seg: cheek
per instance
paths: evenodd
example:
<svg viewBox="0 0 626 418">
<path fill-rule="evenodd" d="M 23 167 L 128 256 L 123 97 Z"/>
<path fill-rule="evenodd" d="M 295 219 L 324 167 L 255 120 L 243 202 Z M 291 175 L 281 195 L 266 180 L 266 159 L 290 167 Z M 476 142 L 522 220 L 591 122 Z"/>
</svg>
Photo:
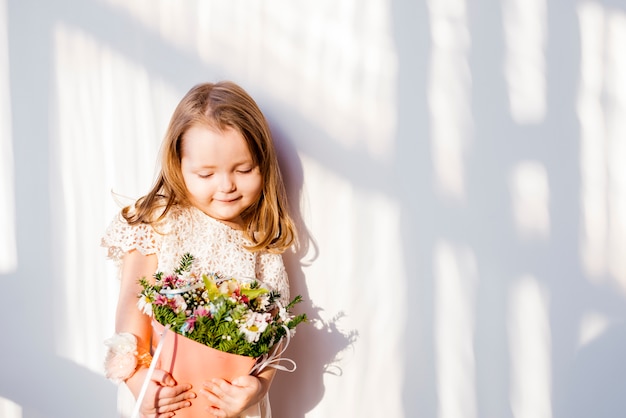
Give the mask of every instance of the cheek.
<svg viewBox="0 0 626 418">
<path fill-rule="evenodd" d="M 262 182 L 260 176 L 252 178 L 245 184 L 246 189 L 249 193 L 257 196 L 261 194 L 262 188 Z"/>
<path fill-rule="evenodd" d="M 192 197 L 198 197 L 202 196 L 206 193 L 207 189 L 207 182 L 197 178 L 185 178 L 185 184 L 188 194 Z"/>
<path fill-rule="evenodd" d="M 183 176 L 184 183 L 185 187 L 186 188 L 188 193 L 192 193 L 191 192 L 194 188 L 194 183 L 192 179 L 187 176 Z"/>
</svg>

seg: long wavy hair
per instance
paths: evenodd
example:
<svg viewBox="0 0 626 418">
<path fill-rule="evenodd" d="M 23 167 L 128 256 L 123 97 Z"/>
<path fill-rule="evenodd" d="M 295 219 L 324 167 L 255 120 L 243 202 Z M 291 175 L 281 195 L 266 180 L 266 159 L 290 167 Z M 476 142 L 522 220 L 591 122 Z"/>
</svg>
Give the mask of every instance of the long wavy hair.
<svg viewBox="0 0 626 418">
<path fill-rule="evenodd" d="M 270 130 L 267 121 L 256 103 L 244 89 L 232 82 L 225 81 L 216 83 L 205 83 L 194 86 L 183 98 L 174 111 L 161 147 L 161 169 L 150 192 L 137 200 L 135 204 L 124 208 L 122 214 L 129 224 L 149 223 L 156 224 L 163 219 L 174 205 L 187 206 L 191 204 L 181 170 L 181 152 L 184 133 L 193 125 L 202 125 L 219 129 L 231 128 L 236 130 L 244 137 L 254 162 L 259 168 L 262 179 L 262 192 L 258 200 L 242 212 L 245 237 L 254 244 L 247 248 L 251 251 L 266 250 L 279 253 L 285 251 L 296 239 L 295 225 L 289 213 L 287 196 Z"/>
</svg>

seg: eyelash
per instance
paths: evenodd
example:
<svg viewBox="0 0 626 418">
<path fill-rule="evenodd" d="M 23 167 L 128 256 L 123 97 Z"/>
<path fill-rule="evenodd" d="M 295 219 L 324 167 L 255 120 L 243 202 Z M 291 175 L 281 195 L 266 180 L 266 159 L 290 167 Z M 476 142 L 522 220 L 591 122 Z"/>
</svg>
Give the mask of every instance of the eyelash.
<svg viewBox="0 0 626 418">
<path fill-rule="evenodd" d="M 249 168 L 251 169 L 242 170 L 238 170 L 235 172 L 242 174 L 247 174 L 251 172 L 252 172 L 253 168 Z M 211 174 L 198 174 L 198 177 L 205 179 L 210 177 L 213 175 Z"/>
</svg>

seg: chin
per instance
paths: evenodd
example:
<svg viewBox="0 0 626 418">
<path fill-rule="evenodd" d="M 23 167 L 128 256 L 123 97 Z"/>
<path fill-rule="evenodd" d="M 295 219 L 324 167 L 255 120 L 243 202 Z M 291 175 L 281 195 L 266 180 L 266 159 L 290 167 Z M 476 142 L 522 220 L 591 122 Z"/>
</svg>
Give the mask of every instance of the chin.
<svg viewBox="0 0 626 418">
<path fill-rule="evenodd" d="M 210 216 L 212 216 L 216 219 L 222 222 L 240 225 L 242 224 L 242 220 L 239 214 L 232 216 L 234 215 L 227 214 L 229 215 L 223 214 L 214 214 Z"/>
</svg>

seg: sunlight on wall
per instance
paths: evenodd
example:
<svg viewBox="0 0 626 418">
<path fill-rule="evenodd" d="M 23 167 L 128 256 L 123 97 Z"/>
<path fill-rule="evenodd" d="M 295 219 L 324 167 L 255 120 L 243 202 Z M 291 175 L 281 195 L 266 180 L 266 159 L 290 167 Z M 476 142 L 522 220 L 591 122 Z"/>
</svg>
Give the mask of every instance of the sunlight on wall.
<svg viewBox="0 0 626 418">
<path fill-rule="evenodd" d="M 434 316 L 437 379 L 439 418 L 454 418 L 458 417 L 473 418 L 477 416 L 476 395 L 476 379 L 474 345 L 475 311 L 475 296 L 478 283 L 478 274 L 475 256 L 469 248 L 452 244 L 441 240 L 436 245 L 434 251 L 434 277 L 435 281 L 434 298 L 435 311 Z"/>
<path fill-rule="evenodd" d="M 5 418 L 22 418 L 23 416 L 22 412 L 22 408 L 17 404 L 8 399 L 0 398 L 0 417 Z"/>
<path fill-rule="evenodd" d="M 506 49 L 504 64 L 504 72 L 508 90 L 510 110 L 513 120 L 520 124 L 538 123 L 544 119 L 546 114 L 546 93 L 545 58 L 547 43 L 547 31 L 546 0 L 504 0 L 503 5 L 503 25 Z"/>
<path fill-rule="evenodd" d="M 436 187 L 443 196 L 455 200 L 465 200 L 465 177 L 464 156 L 470 140 L 473 127 L 471 111 L 471 76 L 468 62 L 471 42 L 468 26 L 466 4 L 464 0 L 429 0 L 428 4 L 431 26 L 432 43 L 430 61 L 428 95 L 432 144 L 432 159 L 435 173 Z"/>
<path fill-rule="evenodd" d="M 626 41 L 626 13 L 605 9 L 597 3 L 585 2 L 578 7 L 581 38 L 581 70 L 578 91 L 577 108 L 581 131 L 581 204 L 582 208 L 581 225 L 581 254 L 585 270 L 591 279 L 597 281 L 609 274 L 626 294 L 626 238 L 626 152 L 626 82 L 623 76 L 626 72 L 626 59 L 621 51 Z"/>
<path fill-rule="evenodd" d="M 550 418 L 552 414 L 551 388 L 552 384 L 551 345 L 551 334 L 549 312 L 549 296 L 546 289 L 533 276 L 525 276 L 518 279 L 511 287 L 509 297 L 508 327 L 511 368 L 511 381 L 510 392 L 511 406 L 514 418 Z"/>
<path fill-rule="evenodd" d="M 308 125 L 322 131 L 325 140 L 341 151 L 357 149 L 373 160 L 389 162 L 395 146 L 397 56 L 394 47 L 389 0 L 300 3 L 285 1 L 173 2 L 166 0 L 125 2 L 117 0 L 106 0 L 108 5 L 135 19 L 145 32 L 159 38 L 160 43 L 203 67 L 198 70 L 239 82 L 257 98 L 262 93 L 275 108 L 288 107 L 298 128 Z M 173 107 L 181 94 L 170 95 L 166 84 L 152 78 L 149 69 L 141 67 L 86 32 L 70 26 L 56 26 L 54 34 L 54 56 L 59 126 L 55 145 L 55 232 L 62 244 L 58 251 L 62 261 L 59 276 L 64 278 L 67 291 L 61 298 L 69 306 L 59 322 L 58 353 L 100 372 L 103 352 L 100 342 L 109 335 L 97 335 L 104 329 L 112 332 L 113 311 L 117 286 L 110 265 L 84 243 L 98 244 L 101 233 L 116 209 L 112 200 L 95 207 L 111 189 L 131 198 L 145 192 L 152 179 L 157 148 L 165 127 Z M 319 313 L 320 321 L 334 324 L 329 347 L 321 347 L 311 361 L 324 368 L 338 352 L 343 375 L 322 374 L 324 402 L 312 404 L 318 416 L 361 414 L 401 416 L 406 308 L 392 298 L 380 301 L 380 287 L 366 285 L 378 277 L 386 277 L 385 285 L 403 296 L 406 278 L 402 256 L 399 206 L 388 195 L 370 190 L 355 190 L 351 181 L 311 158 L 302 157 L 307 185 L 315 190 L 319 206 L 310 212 L 324 217 L 314 219 L 316 240 L 328 262 L 315 262 L 306 278 L 311 277 L 310 301 L 325 308 Z M 101 294 L 100 306 L 86 306 L 94 298 L 85 295 Z M 350 345 L 355 332 L 359 332 L 358 350 Z M 332 199 L 327 199 L 329 178 L 335 189 Z M 377 379 L 363 379 L 363 370 L 376 374 Z M 375 405 L 362 401 L 364 396 L 381 400 Z M 388 332 L 382 344 L 377 329 Z M 338 405 L 344 405 L 347 410 L 337 411 Z"/>
<path fill-rule="evenodd" d="M 609 199 L 609 271 L 617 280 L 623 292 L 626 293 L 626 232 L 626 78 L 626 57 L 623 52 L 626 44 L 626 13 L 622 11 L 607 14 L 606 65 L 606 83 L 605 88 L 606 114 L 606 130 L 608 145 L 608 169 L 609 181 L 608 185 Z"/>
<path fill-rule="evenodd" d="M 111 4 L 123 9 L 177 47 L 200 57 L 209 67 L 218 69 L 222 76 L 246 85 L 259 86 L 274 98 L 281 100 L 346 147 L 363 147 L 377 160 L 390 160 L 394 145 L 392 134 L 395 129 L 397 59 L 392 36 L 390 0 L 349 0 L 338 3 L 332 0 L 323 0 L 311 3 L 286 0 L 259 1 L 235 0 L 224 2 L 194 1 L 180 2 L 143 0 L 135 2 L 106 0 Z M 254 97 L 260 96 L 251 90 Z"/>
<path fill-rule="evenodd" d="M 586 312 L 583 316 L 580 323 L 579 340 L 579 346 L 585 346 L 603 334 L 609 328 L 609 319 L 604 314 L 596 312 Z"/>
<path fill-rule="evenodd" d="M 0 253 L 0 274 L 12 273 L 17 267 L 17 256 L 15 230 L 15 210 L 14 177 L 13 169 L 14 165 L 13 155 L 11 119 L 11 92 L 9 80 L 9 57 L 7 33 L 7 13 L 6 0 L 0 0 L 0 197 Z"/>
<path fill-rule="evenodd" d="M 353 346 L 344 347 L 347 341 L 337 334 L 331 341 L 343 350 L 336 365 L 342 372 L 341 378 L 331 374 L 324 375 L 324 399 L 311 416 L 380 416 L 403 417 L 402 400 L 407 322 L 411 317 L 403 303 L 406 290 L 404 264 L 402 259 L 400 213 L 400 207 L 387 197 L 375 191 L 355 189 L 349 180 L 333 174 L 313 159 L 303 157 L 307 187 L 306 194 L 312 196 L 328 196 L 328 185 L 332 184 L 332 199 L 315 199 L 306 210 L 307 224 L 316 232 L 315 239 L 321 250 L 318 258 L 306 271 L 310 299 L 318 306 L 323 308 L 320 313 L 322 320 L 330 320 L 339 314 L 345 315 L 338 325 L 344 332 L 357 331 L 359 336 Z M 322 359 L 326 351 L 337 347 L 319 347 Z"/>
<path fill-rule="evenodd" d="M 51 146 L 56 166 L 52 167 L 53 230 L 57 263 L 60 270 L 58 274 L 65 282 L 61 288 L 66 293 L 60 296 L 64 307 L 57 331 L 57 354 L 82 364 L 96 372 L 102 372 L 102 361 L 104 354 L 103 339 L 113 332 L 114 310 L 118 286 L 113 264 L 105 261 L 105 250 L 99 248 L 100 239 L 107 224 L 118 209 L 110 194 L 111 189 L 122 194 L 135 197 L 147 191 L 155 171 L 155 160 L 162 133 L 168 120 L 173 96 L 162 83 L 149 78 L 147 72 L 113 51 L 101 45 L 84 32 L 59 24 L 54 30 L 54 64 L 58 118 L 58 131 L 51 134 L 54 140 Z"/>
<path fill-rule="evenodd" d="M 525 161 L 517 164 L 513 169 L 509 177 L 509 182 L 512 198 L 512 206 L 514 222 L 519 235 L 523 238 L 536 238 L 545 239 L 549 238 L 550 232 L 549 200 L 550 196 L 547 171 L 543 165 L 536 161 Z"/>
<path fill-rule="evenodd" d="M 391 32 L 390 2 L 386 0 L 351 0 L 339 3 L 331 0 L 325 0 L 312 3 L 284 1 L 259 2 L 256 7 L 250 7 L 247 1 L 245 8 L 236 8 L 226 3 L 200 2 L 199 26 L 209 30 L 199 40 L 198 51 L 207 63 L 220 63 L 223 54 L 230 54 L 245 45 L 252 45 L 257 54 L 236 55 L 228 63 L 230 73 L 242 73 L 256 84 L 266 86 L 274 97 L 279 97 L 347 147 L 364 146 L 374 158 L 389 159 L 394 145 L 390 134 L 395 128 L 395 79 L 397 63 Z M 232 33 L 232 23 L 240 28 L 243 35 L 238 39 L 226 35 Z"/>
<path fill-rule="evenodd" d="M 603 93 L 604 19 L 602 7 L 595 3 L 585 2 L 578 9 L 581 39 L 581 65 L 577 104 L 581 135 L 580 145 L 582 226 L 581 248 L 583 263 L 589 276 L 596 279 L 606 274 L 607 237 L 608 233 L 607 204 L 607 150 L 605 132 L 604 112 L 601 97 Z"/>
</svg>

